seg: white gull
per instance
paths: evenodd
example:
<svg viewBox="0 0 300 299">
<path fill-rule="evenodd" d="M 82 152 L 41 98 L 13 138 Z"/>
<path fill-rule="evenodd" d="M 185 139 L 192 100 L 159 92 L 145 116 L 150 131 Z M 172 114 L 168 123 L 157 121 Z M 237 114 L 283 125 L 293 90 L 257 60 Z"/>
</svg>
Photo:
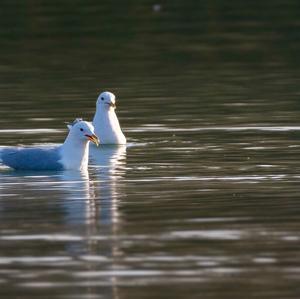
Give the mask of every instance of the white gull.
<svg viewBox="0 0 300 299">
<path fill-rule="evenodd" d="M 107 92 L 102 92 L 99 96 L 97 100 L 96 107 L 96 112 L 93 119 L 93 125 L 95 129 L 95 132 L 99 137 L 101 141 L 101 144 L 126 144 L 126 139 L 121 129 L 117 116 L 115 112 L 116 106 L 116 100 L 114 94 L 106 91 Z"/>
<path fill-rule="evenodd" d="M 95 135 L 93 126 L 91 124 L 80 119 L 76 119 L 71 125 L 68 125 L 69 131 L 68 135 L 62 145 L 54 147 L 11 147 L 5 148 L 1 151 L 0 156 L 3 164 L 17 170 L 75 170 L 86 171 L 88 166 L 89 146 L 89 141 L 91 141 L 98 145 L 99 141 L 98 137 Z"/>
</svg>

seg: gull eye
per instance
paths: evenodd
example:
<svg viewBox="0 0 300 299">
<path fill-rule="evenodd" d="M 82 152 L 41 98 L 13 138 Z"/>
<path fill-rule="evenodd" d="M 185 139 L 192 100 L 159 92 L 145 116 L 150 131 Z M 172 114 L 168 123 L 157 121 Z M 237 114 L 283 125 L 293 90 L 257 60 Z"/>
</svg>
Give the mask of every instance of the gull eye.
<svg viewBox="0 0 300 299">
<path fill-rule="evenodd" d="M 80 128 L 80 131 L 83 131 L 83 128 Z"/>
<path fill-rule="evenodd" d="M 101 100 L 104 101 L 104 97 L 101 97 Z"/>
</svg>

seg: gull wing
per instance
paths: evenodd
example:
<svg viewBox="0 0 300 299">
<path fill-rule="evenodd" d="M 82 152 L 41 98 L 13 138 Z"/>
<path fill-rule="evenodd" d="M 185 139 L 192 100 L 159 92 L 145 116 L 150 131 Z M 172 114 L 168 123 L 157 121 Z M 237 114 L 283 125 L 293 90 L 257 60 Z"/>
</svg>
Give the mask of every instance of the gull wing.
<svg viewBox="0 0 300 299">
<path fill-rule="evenodd" d="M 51 148 L 28 148 L 14 147 L 12 148 L 6 148 L 1 151 L 1 155 L 2 163 L 8 166 L 17 170 L 63 170 L 63 165 L 59 161 L 61 158 L 59 151 L 59 147 Z"/>
</svg>

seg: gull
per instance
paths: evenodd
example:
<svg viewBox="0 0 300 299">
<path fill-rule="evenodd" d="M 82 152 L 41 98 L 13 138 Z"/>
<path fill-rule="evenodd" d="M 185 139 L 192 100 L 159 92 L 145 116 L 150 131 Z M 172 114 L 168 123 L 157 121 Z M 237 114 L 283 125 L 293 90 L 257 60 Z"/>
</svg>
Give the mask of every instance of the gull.
<svg viewBox="0 0 300 299">
<path fill-rule="evenodd" d="M 99 137 L 101 141 L 101 144 L 126 144 L 126 139 L 121 129 L 117 116 L 115 112 L 116 106 L 116 101 L 115 96 L 112 92 L 105 91 L 100 94 L 97 100 L 96 105 L 96 111 L 93 120 L 93 125 L 95 129 L 95 132 Z"/>
<path fill-rule="evenodd" d="M 99 146 L 99 138 L 95 135 L 93 126 L 89 123 L 80 119 L 76 119 L 72 124 L 68 125 L 69 132 L 63 144 L 55 147 L 11 147 L 5 148 L 1 151 L 0 156 L 3 164 L 17 170 L 74 170 L 87 171 L 89 151 L 89 140 Z"/>
</svg>

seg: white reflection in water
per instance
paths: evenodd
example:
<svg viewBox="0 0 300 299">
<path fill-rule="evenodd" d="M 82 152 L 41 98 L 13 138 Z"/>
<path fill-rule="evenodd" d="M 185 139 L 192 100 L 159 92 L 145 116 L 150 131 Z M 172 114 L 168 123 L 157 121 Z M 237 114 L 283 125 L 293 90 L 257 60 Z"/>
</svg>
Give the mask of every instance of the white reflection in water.
<svg viewBox="0 0 300 299">
<path fill-rule="evenodd" d="M 90 209 L 90 215 L 87 215 L 87 219 L 92 219 L 94 211 L 99 212 L 99 218 L 101 229 L 97 232 L 97 226 L 91 221 L 88 226 L 92 228 L 90 232 L 91 236 L 102 235 L 108 235 L 114 240 L 118 230 L 119 221 L 118 206 L 118 198 L 120 193 L 119 186 L 119 181 L 122 177 L 124 175 L 126 163 L 126 146 L 101 146 L 97 148 L 94 146 L 90 146 L 90 156 L 91 164 L 94 165 L 96 179 L 93 184 L 94 197 L 90 197 L 90 202 L 94 198 L 99 198 L 100 202 L 98 210 L 97 206 Z M 111 267 L 113 268 L 117 267 L 117 259 L 120 253 L 120 249 L 117 242 L 102 242 L 100 248 L 93 245 L 97 244 L 93 238 L 90 238 L 88 255 L 96 257 L 100 255 L 111 258 Z M 113 298 L 119 298 L 117 277 L 114 275 L 107 278 L 111 286 L 110 295 Z M 98 270 L 94 263 L 89 263 L 88 273 L 93 272 Z M 93 292 L 90 288 L 91 295 Z M 92 277 L 88 277 L 89 281 Z"/>
<path fill-rule="evenodd" d="M 90 194 L 90 187 L 89 174 L 88 172 L 68 171 L 64 171 L 59 178 L 64 182 L 63 187 L 67 192 L 66 193 L 63 200 L 62 199 L 62 204 L 65 216 L 65 220 L 69 224 L 73 224 L 80 221 L 80 219 L 85 218 L 81 216 L 85 210 L 89 210 Z"/>
<path fill-rule="evenodd" d="M 108 225 L 118 222 L 118 208 L 117 204 L 118 196 L 118 180 L 124 174 L 126 159 L 126 147 L 122 147 L 102 146 L 101 148 L 91 147 L 90 152 L 92 175 L 87 172 L 65 171 L 58 177 L 63 182 L 63 187 L 67 192 L 64 197 L 63 203 L 63 207 L 65 214 L 65 219 L 68 224 L 73 224 L 80 223 L 84 219 L 91 234 L 96 233 L 94 226 L 99 224 Z"/>
<path fill-rule="evenodd" d="M 95 196 L 99 197 L 101 201 L 100 215 L 99 215 L 101 223 L 105 224 L 114 223 L 118 222 L 118 193 L 119 195 L 118 184 L 119 180 L 124 175 L 126 163 L 126 146 L 110 146 L 101 146 L 97 149 L 94 145 L 90 147 L 90 156 L 91 164 L 94 165 L 96 179 L 94 183 L 95 191 Z"/>
<path fill-rule="evenodd" d="M 112 237 L 117 230 L 118 220 L 118 196 L 119 192 L 118 187 L 119 178 L 124 174 L 126 159 L 126 147 L 121 147 L 103 146 L 99 148 L 93 147 L 90 148 L 91 174 L 69 171 L 65 171 L 59 178 L 65 182 L 64 187 L 68 186 L 68 190 L 62 203 L 66 221 L 68 225 L 76 226 L 84 221 L 86 225 L 86 233 L 85 238 L 88 244 L 87 255 L 93 255 L 98 253 L 89 246 L 95 242 L 95 236 L 108 236 Z"/>
<path fill-rule="evenodd" d="M 120 253 L 118 242 L 115 242 L 119 224 L 118 203 L 120 191 L 119 188 L 119 182 L 125 172 L 126 160 L 126 146 L 101 146 L 97 148 L 91 144 L 90 149 L 90 160 L 93 167 L 95 180 L 90 183 L 89 201 L 86 218 L 87 220 L 88 234 L 90 237 L 88 243 L 88 248 L 86 256 L 82 256 L 83 259 L 92 256 L 94 259 L 100 256 L 101 260 L 104 258 L 110 258 L 110 268 L 116 268 L 118 264 L 117 260 Z M 108 284 L 112 287 L 109 291 L 111 298 L 119 298 L 118 285 L 118 277 L 115 275 L 107 277 Z M 93 273 L 99 270 L 98 266 L 94 262 L 88 264 L 86 273 Z M 95 236 L 109 236 L 111 241 L 107 242 L 101 242 L 101 247 L 97 246 L 99 244 L 95 238 Z M 86 283 L 92 283 L 92 276 L 88 276 Z M 89 289 L 90 294 L 94 293 L 91 285 Z"/>
</svg>

